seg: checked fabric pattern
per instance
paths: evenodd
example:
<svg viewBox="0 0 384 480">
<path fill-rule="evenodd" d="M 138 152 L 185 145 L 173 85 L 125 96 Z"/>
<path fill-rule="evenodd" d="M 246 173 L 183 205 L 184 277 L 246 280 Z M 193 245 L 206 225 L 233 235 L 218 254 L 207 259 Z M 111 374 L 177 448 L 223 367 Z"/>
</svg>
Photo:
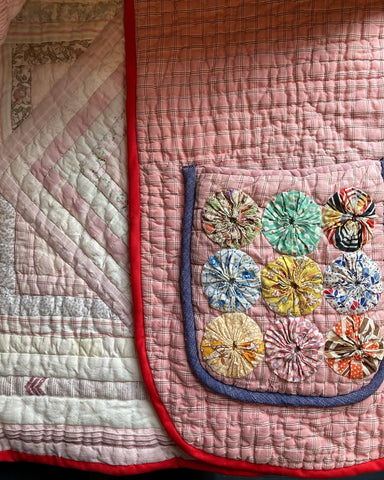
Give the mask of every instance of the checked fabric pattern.
<svg viewBox="0 0 384 480">
<path fill-rule="evenodd" d="M 381 264 L 384 257 L 382 221 L 383 184 L 379 160 L 383 152 L 382 66 L 384 17 L 381 2 L 364 1 L 354 4 L 337 1 L 320 6 L 305 2 L 297 9 L 297 2 L 233 2 L 208 6 L 202 2 L 178 2 L 177 10 L 171 2 L 159 1 L 154 8 L 149 1 L 136 0 L 138 86 L 137 97 L 137 134 L 139 154 L 142 215 L 141 238 L 145 347 L 156 390 L 175 429 L 186 444 L 208 454 L 219 455 L 236 463 L 240 459 L 255 465 L 321 470 L 346 467 L 383 457 L 382 390 L 362 402 L 346 408 L 301 410 L 261 405 L 239 404 L 209 391 L 196 380 L 186 358 L 179 280 L 184 187 L 181 167 L 193 164 L 197 166 L 196 208 L 193 227 L 191 260 L 197 339 L 200 346 L 205 326 L 215 317 L 201 289 L 201 270 L 207 259 L 219 249 L 201 230 L 201 212 L 207 199 L 216 192 L 234 189 L 246 192 L 263 210 L 274 195 L 283 191 L 304 191 L 320 205 L 324 205 L 333 194 L 343 188 L 355 186 L 369 194 L 376 206 L 375 233 L 363 248 L 366 254 Z M 354 382 L 333 372 L 324 362 L 310 382 L 285 382 L 271 376 L 269 367 L 262 361 L 255 369 L 256 377 L 223 380 L 245 388 L 306 395 L 341 395 L 368 383 L 367 378 Z M 333 308 L 324 301 L 309 317 L 324 335 L 338 321 Z M 259 267 L 277 255 L 259 234 L 245 249 Z M 341 254 L 323 235 L 313 256 L 322 270 Z M 260 298 L 246 313 L 266 332 L 270 314 Z M 378 323 L 383 321 L 381 300 L 373 311 Z M 371 92 L 363 100 L 360 91 Z"/>
</svg>

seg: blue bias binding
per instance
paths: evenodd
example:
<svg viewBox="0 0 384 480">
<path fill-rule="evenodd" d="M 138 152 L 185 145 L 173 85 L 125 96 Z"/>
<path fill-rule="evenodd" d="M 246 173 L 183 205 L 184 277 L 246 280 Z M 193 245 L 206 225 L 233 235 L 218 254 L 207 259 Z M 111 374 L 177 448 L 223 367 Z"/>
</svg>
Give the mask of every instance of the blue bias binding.
<svg viewBox="0 0 384 480">
<path fill-rule="evenodd" d="M 229 397 L 235 400 L 253 403 L 258 403 L 282 406 L 313 407 L 335 407 L 353 404 L 364 400 L 377 391 L 384 379 L 384 361 L 382 361 L 378 370 L 369 384 L 351 393 L 329 397 L 311 396 L 284 394 L 273 392 L 257 392 L 234 386 L 225 384 L 212 377 L 203 367 L 200 362 L 197 345 L 192 295 L 191 250 L 191 239 L 195 199 L 196 177 L 196 169 L 195 165 L 183 166 L 183 172 L 185 184 L 185 199 L 181 267 L 181 274 L 180 278 L 182 303 L 185 326 L 185 337 L 187 353 L 190 365 L 194 373 L 203 385 L 216 393 Z M 384 180 L 384 159 L 381 159 L 382 173 Z"/>
</svg>

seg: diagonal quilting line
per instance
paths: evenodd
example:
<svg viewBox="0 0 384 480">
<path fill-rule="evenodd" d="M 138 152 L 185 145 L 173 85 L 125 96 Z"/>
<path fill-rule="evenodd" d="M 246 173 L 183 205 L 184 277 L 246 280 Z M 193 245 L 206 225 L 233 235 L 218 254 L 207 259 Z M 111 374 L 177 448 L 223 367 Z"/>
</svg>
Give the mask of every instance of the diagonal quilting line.
<svg viewBox="0 0 384 480">
<path fill-rule="evenodd" d="M 126 214 L 127 210 L 127 182 L 126 161 L 126 152 L 123 147 L 125 139 L 125 114 L 123 110 L 124 100 L 124 93 L 122 90 L 113 100 L 94 123 L 91 129 L 87 130 L 65 153 L 57 162 L 54 167 L 66 181 L 79 191 L 83 199 L 92 204 L 92 208 L 103 218 L 107 219 L 112 230 L 127 244 L 128 223 Z M 81 178 L 84 183 L 80 191 L 77 186 Z M 94 195 L 99 200 L 93 199 Z"/>
<path fill-rule="evenodd" d="M 127 274 L 99 243 L 95 239 L 91 237 L 78 220 L 74 217 L 58 202 L 49 193 L 33 175 L 21 160 L 12 163 L 12 170 L 8 173 L 3 174 L 2 180 L 8 176 L 9 180 L 13 180 L 17 190 L 16 194 L 25 193 L 23 199 L 27 199 L 40 211 L 42 215 L 48 219 L 60 229 L 76 247 L 81 249 L 84 254 L 91 260 L 118 289 L 122 293 L 129 296 L 129 280 Z M 47 234 L 41 236 L 47 242 Z M 31 226 L 36 229 L 32 222 Z"/>
<path fill-rule="evenodd" d="M 5 142 L 0 146 L 0 174 L 7 168 L 14 158 L 22 152 L 27 144 L 31 141 L 56 113 L 73 95 L 84 83 L 85 79 L 93 72 L 98 70 L 108 56 L 115 45 L 122 40 L 124 35 L 121 23 L 117 19 L 113 19 L 106 26 L 97 37 L 87 50 L 87 55 L 80 57 L 78 61 L 74 63 L 65 76 L 57 82 L 46 97 L 42 101 L 31 113 L 31 114 L 15 132 L 7 138 Z"/>
<path fill-rule="evenodd" d="M 10 139 L 17 140 L 19 136 L 22 143 L 18 151 L 24 153 L 25 159 L 14 157 L 11 162 L 8 157 L 2 159 L 1 171 L 7 163 L 11 165 L 11 172 L 14 177 L 23 187 L 30 198 L 34 198 L 36 205 L 40 205 L 40 199 L 36 198 L 36 194 L 45 195 L 44 200 L 48 206 L 54 204 L 53 199 L 43 191 L 38 183 L 33 183 L 26 163 L 31 164 L 38 153 L 37 145 L 42 150 L 43 146 L 51 141 L 50 133 L 62 130 L 63 118 L 67 117 L 68 122 L 78 110 L 78 104 L 87 100 L 100 84 L 108 79 L 118 67 L 123 55 L 120 44 L 114 44 L 108 48 L 113 48 L 105 60 L 107 68 L 99 66 L 94 68 L 87 68 L 90 72 L 86 82 L 82 81 L 78 94 L 67 99 L 64 109 L 56 108 L 55 117 L 55 127 L 52 131 L 52 121 L 43 127 L 42 132 L 38 129 L 34 131 L 35 137 L 32 142 L 27 135 L 17 135 L 15 131 Z M 74 219 L 68 218 L 67 212 L 63 211 L 68 222 L 67 235 L 70 230 L 70 226 L 77 230 L 77 239 L 74 243 L 83 246 L 87 238 L 88 254 L 99 269 L 114 279 L 114 285 L 129 298 L 127 276 L 123 274 L 117 275 L 120 268 L 112 257 L 105 257 L 104 249 L 96 249 L 95 242 L 91 237 L 92 242 L 89 241 L 89 235 L 83 235 Z M 89 63 L 97 63 L 94 58 L 89 60 Z M 41 111 L 41 104 L 35 109 Z M 51 104 L 55 104 L 50 97 Z M 54 218 L 52 223 L 56 223 Z M 119 37 L 122 37 L 121 31 Z"/>
<path fill-rule="evenodd" d="M 102 247 L 106 250 L 121 268 L 127 271 L 127 259 L 128 251 L 127 247 L 121 240 L 121 239 L 112 232 L 104 220 L 95 213 L 87 202 L 83 200 L 77 191 L 63 179 L 60 176 L 56 171 L 51 170 L 47 176 L 41 179 L 43 185 L 47 190 L 60 204 L 65 209 L 75 218 L 77 219 L 93 239 Z"/>
<path fill-rule="evenodd" d="M 88 232 L 116 261 L 123 269 L 127 270 L 127 248 L 123 241 L 112 231 L 104 219 L 100 217 L 72 186 L 63 179 L 57 171 L 53 169 L 57 161 L 62 158 L 64 152 L 74 145 L 77 139 L 91 126 L 95 119 L 107 106 L 120 91 L 122 77 L 124 65 L 120 64 L 117 69 L 98 90 L 94 93 L 89 101 L 71 120 L 63 132 L 56 136 L 39 159 L 31 166 L 31 172 L 42 184 L 53 197 L 74 217 L 83 225 Z"/>
<path fill-rule="evenodd" d="M 72 147 L 79 138 L 88 130 L 98 117 L 104 110 L 121 91 L 123 87 L 124 62 L 121 62 L 113 72 L 97 89 L 90 97 L 88 101 L 77 111 L 67 123 L 64 130 L 57 135 L 52 140 L 41 156 L 31 166 L 31 171 L 37 176 L 44 177 L 49 172 L 68 149 Z"/>
<path fill-rule="evenodd" d="M 98 266 L 59 228 L 35 205 L 25 192 L 20 189 L 13 179 L 5 173 L 0 179 L 0 189 L 4 197 L 15 209 L 36 231 L 75 271 L 98 295 L 109 307 L 114 313 L 118 315 L 128 328 L 132 328 L 132 323 L 130 303 L 130 299 L 120 291 Z"/>
<path fill-rule="evenodd" d="M 84 200 L 90 203 L 95 212 L 107 221 L 111 230 L 128 246 L 127 199 L 127 183 L 126 162 L 121 160 L 126 158 L 126 152 L 122 147 L 125 137 L 124 88 L 120 92 L 91 126 L 65 153 L 57 162 L 54 167 L 65 180 L 77 190 Z M 82 188 L 78 190 L 77 185 L 81 178 Z M 115 177 L 111 178 L 111 171 Z M 116 180 L 116 170 L 118 174 Z M 101 134 L 97 133 L 101 130 Z"/>
</svg>

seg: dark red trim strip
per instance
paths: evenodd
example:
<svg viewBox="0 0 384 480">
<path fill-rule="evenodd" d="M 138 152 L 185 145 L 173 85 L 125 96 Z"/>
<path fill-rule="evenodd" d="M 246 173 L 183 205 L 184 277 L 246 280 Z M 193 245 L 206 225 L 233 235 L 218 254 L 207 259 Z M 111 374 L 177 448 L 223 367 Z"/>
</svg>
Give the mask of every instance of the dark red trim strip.
<svg viewBox="0 0 384 480">
<path fill-rule="evenodd" d="M 198 469 L 218 472 L 231 475 L 256 476 L 266 474 L 273 474 L 293 476 L 304 478 L 330 478 L 350 476 L 384 469 L 384 458 L 353 466 L 329 470 L 310 470 L 275 467 L 267 464 L 253 464 L 248 462 L 224 458 L 208 454 L 186 443 L 176 429 L 158 394 L 151 371 L 146 351 L 142 293 L 141 282 L 141 261 L 140 240 L 141 236 L 140 221 L 140 177 L 136 131 L 136 80 L 137 82 L 134 6 L 134 0 L 125 0 L 125 9 L 126 48 L 127 80 L 127 131 L 128 153 L 129 193 L 130 249 L 131 276 L 134 313 L 136 345 L 138 351 L 143 377 L 152 402 L 157 413 L 167 432 L 174 442 L 190 455 L 204 463 L 196 467 Z M 179 461 L 179 466 L 185 466 L 185 461 Z"/>
<path fill-rule="evenodd" d="M 182 467 L 182 468 L 199 469 L 199 462 L 185 461 L 174 458 L 170 460 L 159 462 L 134 465 L 110 465 L 102 463 L 77 461 L 55 456 L 40 455 L 36 455 L 9 450 L 0 452 L 0 462 L 25 462 L 43 464 L 86 471 L 96 472 L 115 476 L 132 475 L 151 472 L 157 470 L 170 469 Z"/>
</svg>

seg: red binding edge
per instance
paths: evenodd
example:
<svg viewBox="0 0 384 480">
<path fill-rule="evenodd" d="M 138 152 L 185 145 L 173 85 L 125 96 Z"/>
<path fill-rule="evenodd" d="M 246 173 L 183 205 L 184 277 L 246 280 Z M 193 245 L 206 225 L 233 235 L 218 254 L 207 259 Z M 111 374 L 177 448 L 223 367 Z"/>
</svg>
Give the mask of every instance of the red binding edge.
<svg viewBox="0 0 384 480">
<path fill-rule="evenodd" d="M 175 458 L 160 462 L 132 465 L 111 465 L 103 463 L 91 462 L 86 462 L 67 459 L 61 457 L 45 455 L 36 455 L 8 450 L 0 452 L 0 462 L 24 462 L 49 465 L 53 466 L 93 472 L 117 476 L 142 474 L 159 470 L 180 468 L 201 469 L 200 462 L 183 460 L 183 464 L 179 462 L 179 459 Z"/>
<path fill-rule="evenodd" d="M 202 463 L 198 465 L 179 459 L 178 463 L 180 467 L 193 468 L 218 472 L 230 475 L 255 476 L 271 474 L 294 476 L 304 478 L 330 478 L 352 476 L 364 473 L 384 470 L 384 458 L 379 459 L 348 467 L 324 470 L 295 469 L 273 466 L 266 464 L 254 464 L 249 462 L 225 458 L 209 454 L 190 445 L 181 436 L 174 425 L 157 391 L 148 360 L 146 348 L 141 281 L 141 264 L 140 193 L 140 177 L 136 131 L 136 80 L 137 82 L 135 31 L 134 0 L 125 0 L 125 18 L 127 85 L 127 131 L 128 153 L 129 193 L 130 249 L 131 277 L 136 345 L 138 352 L 143 378 L 152 402 L 159 417 L 171 439 L 187 453 Z"/>
</svg>

